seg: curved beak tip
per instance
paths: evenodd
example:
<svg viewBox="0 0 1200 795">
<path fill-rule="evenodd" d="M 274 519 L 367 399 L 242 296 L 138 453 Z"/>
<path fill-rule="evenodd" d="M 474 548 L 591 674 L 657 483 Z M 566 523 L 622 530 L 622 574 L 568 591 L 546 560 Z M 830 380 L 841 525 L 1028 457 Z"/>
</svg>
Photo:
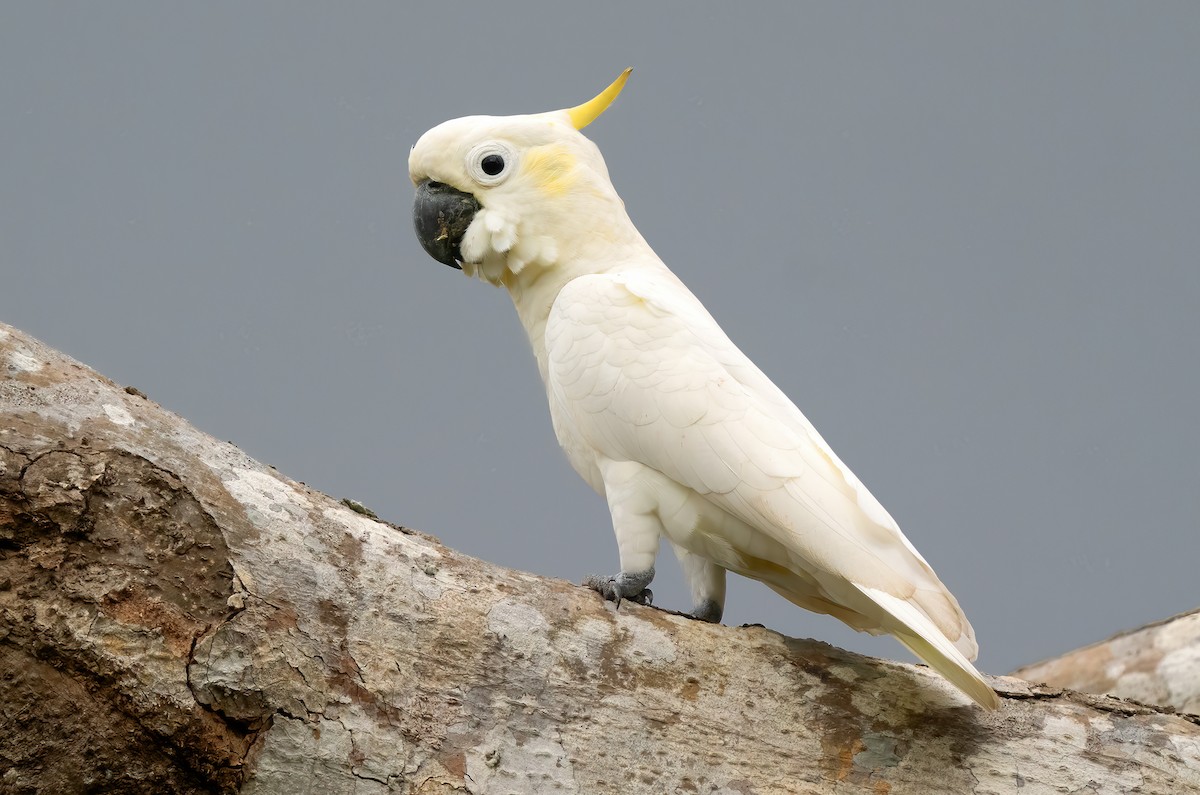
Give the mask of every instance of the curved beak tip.
<svg viewBox="0 0 1200 795">
<path fill-rule="evenodd" d="M 416 236 L 424 249 L 434 260 L 461 270 L 461 243 L 464 235 L 481 206 L 474 197 L 445 184 L 426 179 L 418 184 L 413 207 L 413 219 Z"/>
</svg>

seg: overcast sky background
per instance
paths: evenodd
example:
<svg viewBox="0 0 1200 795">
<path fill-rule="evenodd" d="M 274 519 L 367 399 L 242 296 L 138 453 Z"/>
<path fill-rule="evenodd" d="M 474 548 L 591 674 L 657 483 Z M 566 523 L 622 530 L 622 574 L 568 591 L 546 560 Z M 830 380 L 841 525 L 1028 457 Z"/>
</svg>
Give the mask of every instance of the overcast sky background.
<svg viewBox="0 0 1200 795">
<path fill-rule="evenodd" d="M 893 515 L 959 598 L 978 631 L 983 669 L 997 673 L 1200 605 L 1200 367 L 1200 3 L 618 4 L 328 4 L 195 3 L 3 3 L 0 14 L 0 317 L 128 385 L 288 475 L 490 561 L 573 581 L 618 567 L 606 506 L 570 469 L 554 440 L 538 372 L 507 295 L 428 259 L 412 236 L 406 154 L 423 131 L 452 116 L 548 111 L 586 101 L 630 64 L 636 70 L 617 104 L 589 129 L 638 228 L 751 358 L 788 393 Z M 756 583 L 734 578 L 725 623 L 755 622 L 873 654 L 907 659 L 895 641 L 871 639 L 794 607 Z M 657 604 L 685 610 L 689 601 L 672 556 L 664 549 L 655 586 Z"/>
</svg>

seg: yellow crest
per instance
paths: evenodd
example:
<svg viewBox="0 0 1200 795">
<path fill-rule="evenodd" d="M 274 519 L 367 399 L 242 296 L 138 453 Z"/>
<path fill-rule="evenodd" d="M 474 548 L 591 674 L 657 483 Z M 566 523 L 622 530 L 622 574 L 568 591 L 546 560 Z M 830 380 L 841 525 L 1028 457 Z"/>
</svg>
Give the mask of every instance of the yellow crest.
<svg viewBox="0 0 1200 795">
<path fill-rule="evenodd" d="M 570 120 L 576 130 L 581 130 L 601 115 L 617 97 L 623 88 L 632 70 L 632 67 L 626 69 L 605 89 L 595 97 L 587 102 L 567 110 Z"/>
</svg>

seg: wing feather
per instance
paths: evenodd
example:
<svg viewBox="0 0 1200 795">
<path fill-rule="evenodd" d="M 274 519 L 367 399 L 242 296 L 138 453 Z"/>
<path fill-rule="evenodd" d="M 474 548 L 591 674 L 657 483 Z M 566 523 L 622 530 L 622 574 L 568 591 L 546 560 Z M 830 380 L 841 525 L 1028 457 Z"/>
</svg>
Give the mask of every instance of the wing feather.
<svg viewBox="0 0 1200 795">
<path fill-rule="evenodd" d="M 747 525 L 767 535 L 788 550 L 788 565 L 808 581 L 832 583 L 820 597 L 856 609 L 839 598 L 837 583 L 851 583 L 908 604 L 960 654 L 973 659 L 977 650 L 973 633 L 958 604 L 885 510 L 829 447 L 795 405 L 730 341 L 697 299 L 669 271 L 587 275 L 571 281 L 560 291 L 547 322 L 548 389 L 558 410 L 591 448 L 608 459 L 638 461 L 693 491 Z M 877 610 L 883 620 L 901 619 L 893 611 Z"/>
</svg>

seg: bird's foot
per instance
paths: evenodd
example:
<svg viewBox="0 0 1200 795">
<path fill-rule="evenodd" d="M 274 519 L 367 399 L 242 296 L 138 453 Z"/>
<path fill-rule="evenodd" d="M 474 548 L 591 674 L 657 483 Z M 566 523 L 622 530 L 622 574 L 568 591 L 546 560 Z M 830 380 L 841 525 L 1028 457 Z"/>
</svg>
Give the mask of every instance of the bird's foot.
<svg viewBox="0 0 1200 795">
<path fill-rule="evenodd" d="M 621 572 L 613 576 L 589 575 L 584 579 L 584 586 L 596 591 L 608 601 L 614 601 L 618 610 L 622 600 L 626 599 L 644 605 L 652 605 L 653 592 L 647 587 L 654 577 L 655 571 L 652 567 L 642 572 Z"/>
<path fill-rule="evenodd" d="M 723 608 L 721 604 L 714 600 L 710 599 L 706 599 L 694 605 L 690 615 L 694 619 L 710 623 L 720 623 L 723 612 Z"/>
</svg>

